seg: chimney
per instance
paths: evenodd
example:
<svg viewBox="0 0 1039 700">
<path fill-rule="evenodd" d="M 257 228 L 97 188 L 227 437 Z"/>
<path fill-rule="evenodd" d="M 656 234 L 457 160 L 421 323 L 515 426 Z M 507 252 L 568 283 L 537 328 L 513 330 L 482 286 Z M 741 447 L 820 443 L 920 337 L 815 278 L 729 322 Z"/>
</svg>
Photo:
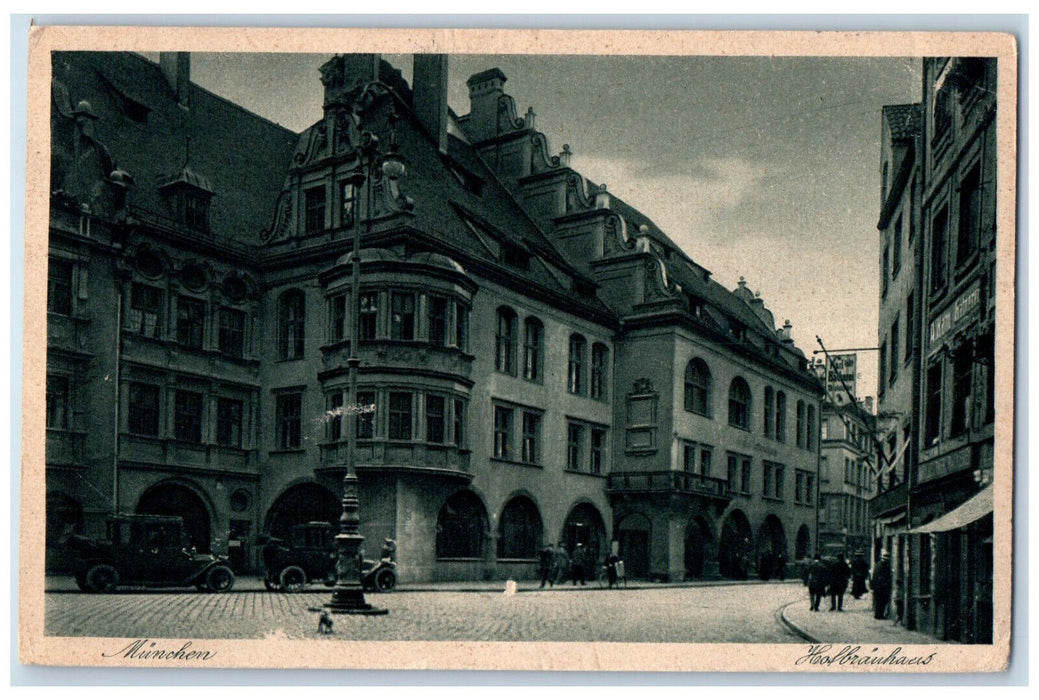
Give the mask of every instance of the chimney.
<svg viewBox="0 0 1039 700">
<path fill-rule="evenodd" d="M 448 109 L 447 105 L 448 75 L 448 57 L 443 54 L 415 54 L 413 64 L 413 104 L 417 117 L 436 143 L 441 153 L 447 153 L 447 131 Z"/>
<path fill-rule="evenodd" d="M 321 82 L 324 86 L 324 96 L 323 107 L 326 115 L 337 109 L 349 108 L 365 86 L 378 78 L 381 61 L 381 54 L 337 54 L 320 67 Z"/>
<path fill-rule="evenodd" d="M 873 412 L 874 400 L 872 396 L 866 396 L 864 400 L 865 404 L 865 408 L 868 413 L 872 414 Z"/>
<path fill-rule="evenodd" d="M 779 336 L 781 341 L 785 344 L 793 344 L 792 333 L 791 335 L 792 327 L 791 321 L 788 318 L 784 323 L 783 327 L 779 331 Z"/>
<path fill-rule="evenodd" d="M 159 59 L 160 68 L 173 91 L 178 104 L 186 107 L 189 103 L 190 77 L 190 54 L 186 52 L 161 52 Z"/>
<path fill-rule="evenodd" d="M 498 134 L 498 100 L 504 93 L 503 86 L 507 79 L 503 72 L 499 68 L 494 68 L 471 76 L 467 81 L 470 91 L 469 133 L 472 139 L 477 142 L 492 138 Z"/>
</svg>

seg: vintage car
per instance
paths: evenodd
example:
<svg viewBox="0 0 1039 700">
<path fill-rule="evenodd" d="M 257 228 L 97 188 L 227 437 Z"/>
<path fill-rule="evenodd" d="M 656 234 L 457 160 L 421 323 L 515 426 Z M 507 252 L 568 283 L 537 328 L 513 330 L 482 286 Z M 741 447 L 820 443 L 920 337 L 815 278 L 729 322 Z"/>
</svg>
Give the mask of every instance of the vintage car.
<svg viewBox="0 0 1039 700">
<path fill-rule="evenodd" d="M 338 556 L 335 546 L 336 529 L 329 522 L 309 522 L 295 525 L 289 533 L 288 541 L 268 536 L 261 552 L 265 568 L 264 584 L 270 591 L 298 592 L 304 589 L 307 583 L 319 581 L 328 586 L 335 584 L 335 568 Z M 362 559 L 361 583 L 366 590 L 390 591 L 396 584 L 396 564 L 393 556 L 396 550 L 396 542 L 386 539 L 379 562 Z"/>
<path fill-rule="evenodd" d="M 235 576 L 226 559 L 208 554 L 200 554 L 188 546 L 182 518 L 177 517 L 150 515 L 117 515 L 107 517 L 105 539 L 94 539 L 72 534 L 65 544 L 71 551 L 75 560 L 74 572 L 77 585 L 84 592 L 107 593 L 122 585 L 131 585 L 153 587 L 194 586 L 201 591 L 217 592 L 230 590 L 234 586 Z"/>
</svg>

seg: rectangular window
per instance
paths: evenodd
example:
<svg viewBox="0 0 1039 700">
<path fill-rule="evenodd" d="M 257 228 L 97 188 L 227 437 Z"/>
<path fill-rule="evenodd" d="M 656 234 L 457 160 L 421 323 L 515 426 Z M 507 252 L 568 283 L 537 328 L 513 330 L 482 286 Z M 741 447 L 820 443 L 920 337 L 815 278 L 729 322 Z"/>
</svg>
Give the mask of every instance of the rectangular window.
<svg viewBox="0 0 1039 700">
<path fill-rule="evenodd" d="M 800 471 L 795 471 L 795 487 L 794 502 L 798 504 L 803 503 L 804 499 L 804 474 Z"/>
<path fill-rule="evenodd" d="M 540 418 L 539 414 L 524 411 L 523 416 L 521 452 L 522 452 L 521 460 L 526 463 L 537 463 L 539 459 L 539 442 Z"/>
<path fill-rule="evenodd" d="M 284 393 L 276 396 L 277 448 L 282 449 L 298 449 L 301 445 L 301 415 L 302 393 Z"/>
<path fill-rule="evenodd" d="M 500 406 L 494 407 L 494 457 L 501 459 L 511 459 L 510 437 L 512 420 L 512 409 Z"/>
<path fill-rule="evenodd" d="M 329 442 L 339 442 L 342 438 L 342 417 L 344 413 L 344 393 L 340 391 L 329 395 L 327 399 L 327 416 L 328 438 Z"/>
<path fill-rule="evenodd" d="M 224 307 L 219 310 L 219 328 L 218 339 L 220 352 L 227 355 L 238 358 L 244 357 L 244 335 L 245 313 L 237 310 Z"/>
<path fill-rule="evenodd" d="M 888 379 L 890 384 L 893 384 L 897 378 L 899 365 L 898 358 L 899 345 L 900 341 L 899 334 L 899 320 L 897 315 L 890 329 L 890 346 L 891 350 L 890 354 L 889 371 L 889 375 Z"/>
<path fill-rule="evenodd" d="M 72 287 L 73 265 L 70 261 L 54 258 L 49 259 L 47 311 L 53 313 L 65 316 L 72 316 Z"/>
<path fill-rule="evenodd" d="M 696 444 L 689 442 L 683 442 L 682 447 L 683 448 L 682 459 L 683 469 L 688 472 L 695 472 L 696 464 Z"/>
<path fill-rule="evenodd" d="M 700 474 L 704 476 L 711 476 L 712 451 L 711 448 L 702 446 L 700 456 Z"/>
<path fill-rule="evenodd" d="M 389 392 L 389 415 L 388 440 L 394 440 L 407 441 L 412 439 L 412 411 L 413 397 L 410 392 Z"/>
<path fill-rule="evenodd" d="M 585 340 L 579 336 L 574 336 L 570 337 L 569 351 L 568 374 L 568 389 L 570 393 L 577 394 L 582 394 L 584 391 L 583 372 L 585 360 L 584 358 L 585 350 Z"/>
<path fill-rule="evenodd" d="M 353 408 L 358 411 L 355 418 L 356 436 L 357 440 L 370 440 L 374 438 L 377 402 L 376 394 L 373 390 L 357 391 L 357 406 Z"/>
<path fill-rule="evenodd" d="M 175 439 L 182 441 L 194 443 L 201 443 L 202 439 L 201 427 L 202 423 L 202 394 L 178 389 L 175 393 Z"/>
<path fill-rule="evenodd" d="M 130 312 L 127 317 L 127 330 L 151 338 L 159 338 L 161 333 L 162 304 L 163 294 L 161 289 L 138 283 L 134 283 L 131 288 L 131 305 Z"/>
<path fill-rule="evenodd" d="M 806 476 L 806 493 L 805 504 L 811 506 L 815 499 L 815 479 L 814 474 L 808 473 Z"/>
<path fill-rule="evenodd" d="M 305 204 L 305 232 L 309 234 L 324 231 L 325 225 L 326 191 L 324 185 L 307 189 L 304 194 Z"/>
<path fill-rule="evenodd" d="M 596 342 L 592 349 L 592 360 L 591 373 L 590 394 L 592 398 L 600 400 L 606 398 L 606 384 L 608 351 L 605 345 Z"/>
<path fill-rule="evenodd" d="M 47 375 L 46 382 L 46 427 L 50 429 L 65 429 L 69 427 L 68 417 L 69 395 L 69 383 L 67 377 L 56 375 Z"/>
<path fill-rule="evenodd" d="M 947 262 L 946 241 L 946 231 L 948 219 L 947 209 L 943 206 L 935 215 L 932 222 L 931 247 L 931 254 L 930 258 L 931 268 L 930 280 L 932 293 L 941 289 L 946 285 L 946 266 Z"/>
<path fill-rule="evenodd" d="M 377 328 L 378 300 L 378 295 L 375 291 L 360 294 L 360 305 L 358 317 L 358 334 L 360 340 L 372 340 L 376 338 Z"/>
<path fill-rule="evenodd" d="M 447 339 L 447 313 L 448 303 L 446 298 L 431 295 L 428 299 L 428 334 L 429 342 L 433 345 L 442 347 L 446 345 Z"/>
<path fill-rule="evenodd" d="M 411 293 L 392 292 L 391 297 L 391 340 L 414 340 L 415 295 Z"/>
<path fill-rule="evenodd" d="M 738 490 L 739 466 L 739 457 L 733 454 L 729 454 L 727 462 L 727 479 L 728 491 L 735 494 Z"/>
<path fill-rule="evenodd" d="M 128 431 L 134 434 L 152 436 L 159 436 L 159 413 L 160 407 L 158 386 L 132 382 L 129 386 L 128 407 Z"/>
<path fill-rule="evenodd" d="M 466 405 L 464 401 L 460 400 L 455 400 L 454 405 L 454 443 L 456 447 L 460 448 L 464 447 L 465 431 L 465 423 Z"/>
<path fill-rule="evenodd" d="M 243 405 L 241 401 L 227 398 L 218 398 L 217 405 L 217 443 L 220 445 L 240 448 L 242 444 L 242 413 Z"/>
<path fill-rule="evenodd" d="M 347 331 L 346 320 L 347 294 L 337 294 L 329 298 L 329 338 L 330 342 L 338 342 L 346 339 Z"/>
<path fill-rule="evenodd" d="M 885 245 L 882 253 L 881 288 L 881 293 L 882 297 L 886 296 L 888 290 L 889 270 L 889 262 L 890 254 L 888 245 Z"/>
<path fill-rule="evenodd" d="M 942 363 L 938 362 L 930 367 L 927 372 L 926 391 L 926 407 L 924 447 L 930 447 L 937 442 L 940 436 L 942 419 Z"/>
<path fill-rule="evenodd" d="M 340 192 L 341 210 L 340 225 L 345 228 L 352 227 L 355 222 L 356 188 L 349 182 L 342 182 Z"/>
<path fill-rule="evenodd" d="M 602 474 L 604 463 L 604 454 L 606 442 L 606 430 L 594 427 L 591 431 L 591 447 L 590 451 L 591 455 L 590 469 L 592 474 Z"/>
<path fill-rule="evenodd" d="M 774 466 L 774 479 L 775 489 L 774 494 L 775 498 L 781 500 L 784 498 L 785 477 L 785 465 L 779 464 Z"/>
<path fill-rule="evenodd" d="M 751 467 L 751 461 L 750 457 L 741 457 L 740 461 L 741 477 L 741 493 L 748 496 L 751 492 L 751 478 L 752 474 Z"/>
<path fill-rule="evenodd" d="M 468 346 L 468 327 L 469 309 L 460 303 L 455 303 L 455 345 L 460 350 L 466 350 Z"/>
<path fill-rule="evenodd" d="M 567 469 L 573 471 L 580 471 L 582 463 L 582 446 L 584 431 L 584 426 L 574 423 L 568 423 L 568 439 L 567 462 Z"/>
<path fill-rule="evenodd" d="M 180 345 L 194 349 L 201 349 L 203 344 L 203 338 L 205 311 L 205 302 L 181 296 L 177 297 L 177 341 Z"/>
<path fill-rule="evenodd" d="M 445 441 L 445 400 L 443 396 L 435 395 L 426 395 L 426 438 L 427 442 L 438 444 L 443 444 Z"/>
<path fill-rule="evenodd" d="M 783 391 L 777 392 L 776 415 L 776 421 L 775 425 L 776 433 L 776 440 L 780 442 L 785 442 L 786 405 L 786 397 Z"/>
<path fill-rule="evenodd" d="M 541 377 L 540 366 L 541 362 L 542 324 L 534 319 L 530 318 L 525 322 L 524 333 L 524 378 L 530 381 L 540 381 Z"/>
<path fill-rule="evenodd" d="M 773 464 L 767 461 L 763 461 L 763 486 L 762 495 L 766 497 L 772 497 L 773 493 Z"/>
<path fill-rule="evenodd" d="M 208 231 L 207 210 L 208 208 L 206 200 L 198 196 L 184 194 L 185 213 L 185 223 L 190 227 L 200 231 Z"/>
<path fill-rule="evenodd" d="M 972 345 L 968 342 L 957 348 L 953 357 L 953 366 L 952 407 L 950 425 L 950 435 L 955 436 L 965 433 L 969 426 L 973 376 Z"/>
<path fill-rule="evenodd" d="M 957 242 L 956 260 L 957 268 L 967 262 L 975 250 L 980 236 L 981 220 L 981 203 L 980 166 L 975 165 L 961 183 L 960 188 L 959 211 L 959 224 Z"/>
<path fill-rule="evenodd" d="M 900 215 L 895 224 L 892 233 L 892 247 L 891 270 L 891 277 L 893 278 L 898 274 L 901 264 L 902 228 L 902 218 Z"/>
<path fill-rule="evenodd" d="M 888 353 L 887 355 L 888 344 L 886 338 L 881 344 L 879 352 L 879 382 L 880 391 L 883 391 L 884 385 L 885 383 L 884 378 L 888 376 Z"/>
<path fill-rule="evenodd" d="M 906 307 L 906 335 L 904 361 L 908 362 L 912 358 L 914 342 L 914 315 L 915 311 L 914 304 L 914 294 L 911 290 L 907 296 Z"/>
</svg>

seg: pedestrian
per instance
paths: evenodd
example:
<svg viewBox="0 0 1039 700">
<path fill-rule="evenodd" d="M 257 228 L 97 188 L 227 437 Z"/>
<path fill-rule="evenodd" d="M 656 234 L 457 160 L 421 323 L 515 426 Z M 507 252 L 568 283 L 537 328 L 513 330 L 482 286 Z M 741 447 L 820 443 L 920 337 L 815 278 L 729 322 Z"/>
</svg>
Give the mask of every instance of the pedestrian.
<svg viewBox="0 0 1039 700">
<path fill-rule="evenodd" d="M 548 543 L 539 551 L 538 558 L 538 565 L 539 575 L 541 579 L 540 588 L 544 588 L 547 582 L 551 588 L 554 582 L 552 578 L 552 567 L 555 556 L 555 551 L 552 544 Z"/>
<path fill-rule="evenodd" d="M 552 577 L 556 583 L 564 583 L 569 572 L 570 564 L 570 558 L 565 547 L 564 543 L 560 542 L 556 547 L 556 551 L 553 570 Z"/>
<path fill-rule="evenodd" d="M 870 583 L 873 593 L 874 615 L 875 619 L 886 619 L 890 601 L 892 582 L 889 554 L 886 550 L 882 550 L 880 561 L 875 565 Z"/>
<path fill-rule="evenodd" d="M 852 585 L 851 594 L 857 600 L 867 592 L 866 580 L 868 576 L 869 570 L 868 564 L 861 552 L 856 552 L 851 565 L 852 577 Z"/>
<path fill-rule="evenodd" d="M 606 559 L 604 564 L 606 571 L 609 588 L 613 588 L 618 583 L 618 572 L 617 568 L 620 561 L 619 555 L 611 553 Z"/>
<path fill-rule="evenodd" d="M 827 568 L 821 560 L 820 554 L 816 553 L 813 560 L 808 567 L 808 585 L 810 596 L 810 610 L 818 612 L 822 597 L 827 587 Z"/>
<path fill-rule="evenodd" d="M 579 542 L 576 546 L 573 555 L 571 565 L 573 585 L 577 586 L 579 582 L 581 586 L 586 585 L 585 575 L 586 561 L 586 549 L 583 544 Z"/>
<path fill-rule="evenodd" d="M 850 574 L 850 569 L 842 552 L 839 553 L 835 562 L 830 565 L 829 578 L 829 592 L 831 599 L 831 604 L 830 611 L 843 611 L 843 600 L 847 587 L 848 581 Z"/>
<path fill-rule="evenodd" d="M 780 552 L 776 559 L 776 568 L 778 577 L 780 581 L 785 581 L 785 574 L 786 558 L 783 552 Z"/>
</svg>

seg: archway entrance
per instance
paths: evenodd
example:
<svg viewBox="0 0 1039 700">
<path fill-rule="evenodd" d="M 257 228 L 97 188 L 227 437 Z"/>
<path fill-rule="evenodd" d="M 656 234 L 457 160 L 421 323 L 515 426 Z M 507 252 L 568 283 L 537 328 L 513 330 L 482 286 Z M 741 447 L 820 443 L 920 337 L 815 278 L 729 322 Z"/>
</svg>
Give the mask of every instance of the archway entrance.
<svg viewBox="0 0 1039 700">
<path fill-rule="evenodd" d="M 177 516 L 182 518 L 189 546 L 194 547 L 199 553 L 210 553 L 212 548 L 211 539 L 211 521 L 208 509 L 199 495 L 187 486 L 175 483 L 164 483 L 152 487 L 143 494 L 137 504 L 135 513 L 170 516 Z"/>
<path fill-rule="evenodd" d="M 540 514 L 532 500 L 524 496 L 517 496 L 506 504 L 499 519 L 498 548 L 497 555 L 499 559 L 535 559 L 542 546 L 542 524 Z"/>
<path fill-rule="evenodd" d="M 748 576 L 751 563 L 750 558 L 753 553 L 752 542 L 752 530 L 747 516 L 741 510 L 734 510 L 727 516 L 722 528 L 719 545 L 718 555 L 720 572 L 722 576 L 727 578 L 744 579 Z"/>
<path fill-rule="evenodd" d="M 341 500 L 326 488 L 316 483 L 303 483 L 289 488 L 280 495 L 268 512 L 265 531 L 275 537 L 287 539 L 293 527 L 298 524 L 315 521 L 337 524 L 342 510 Z"/>
<path fill-rule="evenodd" d="M 436 537 L 436 557 L 441 558 L 463 558 L 478 559 L 484 557 L 485 534 L 488 528 L 486 511 L 478 496 L 470 490 L 462 490 L 449 497 L 438 514 Z"/>
<path fill-rule="evenodd" d="M 811 557 L 811 537 L 809 529 L 807 525 L 801 525 L 797 532 L 795 543 L 795 559 L 799 561 Z"/>
<path fill-rule="evenodd" d="M 575 549 L 577 544 L 581 543 L 586 549 L 594 555 L 595 561 L 600 562 L 605 558 L 606 533 L 603 518 L 597 509 L 589 503 L 582 503 L 572 508 L 564 523 L 562 538 L 568 552 L 572 553 Z"/>
<path fill-rule="evenodd" d="M 757 541 L 757 563 L 760 577 L 767 580 L 777 568 L 776 560 L 781 552 L 786 558 L 786 551 L 787 547 L 785 533 L 782 523 L 776 515 L 770 513 L 762 523 L 758 530 Z"/>
<path fill-rule="evenodd" d="M 717 554 L 713 535 L 709 525 L 703 517 L 695 516 L 687 523 L 685 535 L 684 563 L 686 579 L 704 577 L 707 565 Z"/>
<path fill-rule="evenodd" d="M 649 519 L 640 514 L 633 514 L 624 518 L 617 526 L 617 539 L 619 543 L 619 556 L 624 560 L 626 573 L 630 578 L 647 578 L 650 573 L 650 550 L 651 525 Z"/>
</svg>

